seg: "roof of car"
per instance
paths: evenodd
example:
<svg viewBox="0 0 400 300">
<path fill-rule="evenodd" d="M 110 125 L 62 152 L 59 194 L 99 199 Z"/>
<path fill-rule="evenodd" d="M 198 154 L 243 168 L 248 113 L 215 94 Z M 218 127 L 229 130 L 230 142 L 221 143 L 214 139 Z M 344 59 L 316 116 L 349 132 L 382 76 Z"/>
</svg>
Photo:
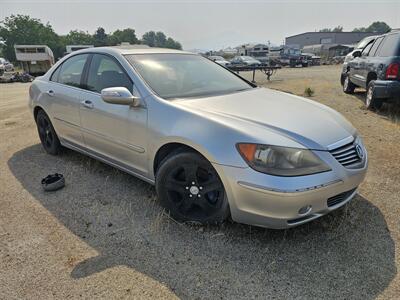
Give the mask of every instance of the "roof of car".
<svg viewBox="0 0 400 300">
<path fill-rule="evenodd" d="M 113 53 L 118 53 L 123 55 L 134 54 L 174 54 L 172 53 L 179 54 L 192 54 L 194 53 L 178 50 L 173 49 L 161 48 L 149 47 L 145 45 L 131 45 L 127 46 L 123 44 L 122 46 L 118 46 L 98 47 L 90 48 L 79 50 L 80 53 L 88 52 L 92 52 Z M 77 53 L 78 51 L 74 52 Z"/>
</svg>

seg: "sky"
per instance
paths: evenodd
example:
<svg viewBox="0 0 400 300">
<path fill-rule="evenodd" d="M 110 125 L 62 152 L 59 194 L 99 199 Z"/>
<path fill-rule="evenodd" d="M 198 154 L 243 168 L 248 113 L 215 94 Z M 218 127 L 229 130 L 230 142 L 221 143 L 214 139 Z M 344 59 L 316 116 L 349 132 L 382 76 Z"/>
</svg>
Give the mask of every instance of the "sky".
<svg viewBox="0 0 400 300">
<path fill-rule="evenodd" d="M 161 31 L 182 43 L 184 49 L 216 50 L 230 46 L 234 47 L 240 44 L 257 42 L 261 43 L 282 44 L 285 37 L 303 32 L 314 31 L 324 28 L 332 28 L 338 25 L 343 26 L 345 31 L 350 31 L 356 27 L 366 27 L 375 21 L 383 21 L 393 28 L 400 28 L 400 1 L 357 0 L 317 1 L 283 0 L 279 1 L 257 0 L 246 1 L 242 0 L 231 1 L 223 0 L 196 0 L 120 1 L 102 0 L 98 1 L 86 0 L 81 1 L 71 0 L 36 1 L 32 0 L 0 0 L 0 21 L 12 14 L 26 14 L 39 19 L 45 23 L 49 22 L 58 34 L 65 34 L 72 30 L 78 29 L 92 33 L 100 26 L 108 32 L 129 27 L 135 29 L 139 37 L 148 30 Z"/>
</svg>

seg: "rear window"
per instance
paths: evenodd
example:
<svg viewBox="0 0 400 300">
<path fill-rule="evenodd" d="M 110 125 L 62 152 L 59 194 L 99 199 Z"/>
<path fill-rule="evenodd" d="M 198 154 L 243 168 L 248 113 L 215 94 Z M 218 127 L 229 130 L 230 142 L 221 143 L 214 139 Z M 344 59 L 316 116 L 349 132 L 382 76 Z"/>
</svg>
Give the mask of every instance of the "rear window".
<svg viewBox="0 0 400 300">
<path fill-rule="evenodd" d="M 386 36 L 382 43 L 382 44 L 377 53 L 377 56 L 385 57 L 396 56 L 400 56 L 399 53 L 400 48 L 399 50 L 400 33 L 395 33 L 397 34 L 390 34 Z"/>
</svg>

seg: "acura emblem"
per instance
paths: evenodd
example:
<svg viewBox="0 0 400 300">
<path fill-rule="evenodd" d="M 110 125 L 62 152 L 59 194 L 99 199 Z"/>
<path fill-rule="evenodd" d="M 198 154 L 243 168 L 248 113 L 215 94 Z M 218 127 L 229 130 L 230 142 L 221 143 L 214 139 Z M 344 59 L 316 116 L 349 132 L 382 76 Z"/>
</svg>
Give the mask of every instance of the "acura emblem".
<svg viewBox="0 0 400 300">
<path fill-rule="evenodd" d="M 364 156 L 364 153 L 362 148 L 359 144 L 355 144 L 357 145 L 355 146 L 357 154 L 361 160 Z"/>
</svg>

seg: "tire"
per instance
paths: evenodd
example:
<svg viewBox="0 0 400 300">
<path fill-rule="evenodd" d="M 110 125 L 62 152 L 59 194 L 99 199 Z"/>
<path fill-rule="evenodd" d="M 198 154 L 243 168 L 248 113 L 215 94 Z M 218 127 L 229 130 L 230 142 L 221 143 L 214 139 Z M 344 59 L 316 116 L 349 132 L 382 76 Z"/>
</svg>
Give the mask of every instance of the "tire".
<svg viewBox="0 0 400 300">
<path fill-rule="evenodd" d="M 344 78 L 343 85 L 343 92 L 349 94 L 353 94 L 356 87 L 350 80 L 349 76 L 346 74 Z"/>
<path fill-rule="evenodd" d="M 42 145 L 44 149 L 48 154 L 55 155 L 59 154 L 62 148 L 58 137 L 47 114 L 42 110 L 40 110 L 37 115 L 36 120 L 37 127 L 40 140 Z"/>
<path fill-rule="evenodd" d="M 218 224 L 223 222 L 229 215 L 229 206 L 224 187 L 217 173 L 211 164 L 202 156 L 194 152 L 182 152 L 173 154 L 164 159 L 157 172 L 156 179 L 156 189 L 159 200 L 161 204 L 170 214 L 175 220 L 186 222 L 192 222 L 204 224 Z"/>
<path fill-rule="evenodd" d="M 381 108 L 383 104 L 383 101 L 380 99 L 376 99 L 375 92 L 375 81 L 373 80 L 371 80 L 368 84 L 367 88 L 365 104 L 368 110 L 376 110 Z"/>
</svg>

